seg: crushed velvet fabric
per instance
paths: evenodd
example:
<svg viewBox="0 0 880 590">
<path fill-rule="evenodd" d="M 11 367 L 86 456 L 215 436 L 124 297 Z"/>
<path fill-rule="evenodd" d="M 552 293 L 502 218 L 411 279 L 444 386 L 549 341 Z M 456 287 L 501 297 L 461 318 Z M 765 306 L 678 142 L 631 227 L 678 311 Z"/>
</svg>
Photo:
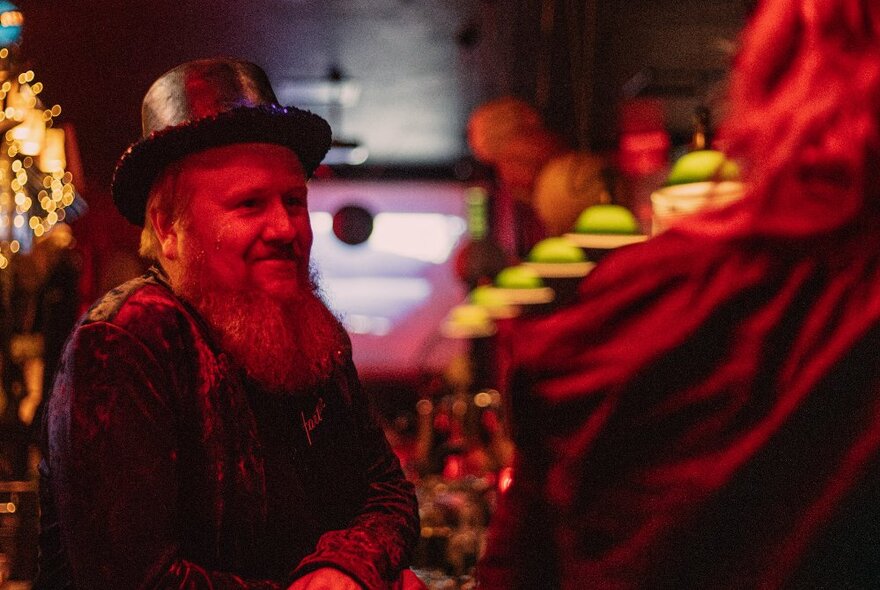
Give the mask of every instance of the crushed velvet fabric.
<svg viewBox="0 0 880 590">
<path fill-rule="evenodd" d="M 876 218 L 866 218 L 862 225 L 808 240 L 707 238 L 675 230 L 610 255 L 582 282 L 577 303 L 548 316 L 520 319 L 506 327 L 514 434 L 519 454 L 513 482 L 492 522 L 486 554 L 479 567 L 482 588 L 505 590 L 524 588 L 876 588 L 880 583 L 880 281 L 880 240 Z"/>
<path fill-rule="evenodd" d="M 418 516 L 413 487 L 405 478 L 376 421 L 373 406 L 361 391 L 348 350 L 337 351 L 338 368 L 327 384 L 307 397 L 270 396 L 248 382 L 212 342 L 196 313 L 175 297 L 156 271 L 111 291 L 85 315 L 68 343 L 45 420 L 40 570 L 35 589 L 221 588 L 282 589 L 304 573 L 327 566 L 343 570 L 367 588 L 386 588 L 407 564 L 418 533 Z"/>
</svg>

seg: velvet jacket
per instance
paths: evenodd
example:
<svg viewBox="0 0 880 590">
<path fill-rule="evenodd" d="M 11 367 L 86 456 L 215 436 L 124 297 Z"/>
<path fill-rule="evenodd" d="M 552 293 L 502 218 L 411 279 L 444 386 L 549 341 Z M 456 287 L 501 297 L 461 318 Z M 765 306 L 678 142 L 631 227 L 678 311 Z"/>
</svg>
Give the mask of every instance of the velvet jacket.
<svg viewBox="0 0 880 590">
<path fill-rule="evenodd" d="M 158 272 L 153 271 L 108 293 L 82 319 L 68 342 L 45 419 L 46 439 L 42 469 L 42 521 L 40 571 L 35 589 L 74 588 L 80 590 L 152 588 L 220 589 L 227 588 L 282 589 L 302 574 L 324 566 L 339 568 L 369 589 L 386 587 L 406 565 L 419 532 L 415 494 L 376 421 L 373 406 L 360 389 L 348 349 L 337 351 L 337 369 L 328 384 L 308 397 L 271 396 L 250 384 L 213 342 L 199 316 L 173 294 Z"/>
<path fill-rule="evenodd" d="M 880 586 L 880 241 L 874 217 L 857 226 L 809 239 L 702 237 L 676 229 L 608 256 L 581 284 L 577 303 L 548 316 L 519 319 L 505 328 L 514 432 L 519 454 L 513 480 L 492 523 L 486 554 L 479 569 L 483 588 L 505 590 L 524 588 L 875 588 Z"/>
</svg>

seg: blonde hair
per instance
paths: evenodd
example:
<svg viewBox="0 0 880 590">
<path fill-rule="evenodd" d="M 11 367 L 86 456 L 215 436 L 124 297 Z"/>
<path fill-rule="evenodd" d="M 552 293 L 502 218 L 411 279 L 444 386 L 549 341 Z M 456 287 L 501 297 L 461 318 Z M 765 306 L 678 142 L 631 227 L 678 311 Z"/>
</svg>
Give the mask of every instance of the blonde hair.
<svg viewBox="0 0 880 590">
<path fill-rule="evenodd" d="M 155 262 L 159 261 L 161 245 L 151 220 L 151 211 L 159 210 L 171 219 L 174 224 L 185 220 L 189 202 L 189 191 L 179 191 L 182 168 L 181 162 L 175 162 L 165 168 L 153 184 L 150 190 L 146 206 L 145 222 L 140 236 L 139 255 L 146 259 Z"/>
<path fill-rule="evenodd" d="M 880 151 L 880 4 L 873 0 L 769 0 L 763 3 L 746 31 L 743 48 L 734 70 L 732 88 L 732 111 L 725 130 L 732 154 L 745 160 L 750 187 L 750 214 L 739 220 L 739 226 L 757 231 L 788 236 L 809 235 L 836 229 L 859 218 L 866 208 L 880 209 L 880 195 L 875 168 Z"/>
</svg>

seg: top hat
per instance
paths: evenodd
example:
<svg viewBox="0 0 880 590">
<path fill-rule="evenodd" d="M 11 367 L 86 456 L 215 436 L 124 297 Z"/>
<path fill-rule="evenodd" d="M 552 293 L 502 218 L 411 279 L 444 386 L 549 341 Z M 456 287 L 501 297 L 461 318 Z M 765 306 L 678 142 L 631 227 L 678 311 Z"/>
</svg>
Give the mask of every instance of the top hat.
<svg viewBox="0 0 880 590">
<path fill-rule="evenodd" d="M 166 166 L 188 155 L 208 148 L 237 143 L 261 142 L 278 144 L 289 148 L 298 156 L 307 177 L 311 176 L 331 146 L 331 131 L 327 122 L 313 113 L 293 107 L 284 107 L 279 104 L 264 71 L 253 63 L 225 58 L 212 58 L 188 62 L 178 66 L 159 77 L 145 94 L 142 107 L 143 137 L 130 146 L 117 162 L 112 184 L 112 193 L 115 204 L 124 217 L 136 225 L 144 226 L 147 199 L 153 182 Z"/>
</svg>

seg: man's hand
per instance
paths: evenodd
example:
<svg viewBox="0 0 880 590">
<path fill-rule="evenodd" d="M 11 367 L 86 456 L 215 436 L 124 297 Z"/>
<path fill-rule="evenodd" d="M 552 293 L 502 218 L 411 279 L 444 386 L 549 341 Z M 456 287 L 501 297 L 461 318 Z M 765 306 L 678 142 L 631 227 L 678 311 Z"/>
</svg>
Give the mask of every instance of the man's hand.
<svg viewBox="0 0 880 590">
<path fill-rule="evenodd" d="M 361 590 L 361 585 L 344 573 L 334 568 L 327 567 L 316 570 L 296 580 L 287 590 Z"/>
</svg>

